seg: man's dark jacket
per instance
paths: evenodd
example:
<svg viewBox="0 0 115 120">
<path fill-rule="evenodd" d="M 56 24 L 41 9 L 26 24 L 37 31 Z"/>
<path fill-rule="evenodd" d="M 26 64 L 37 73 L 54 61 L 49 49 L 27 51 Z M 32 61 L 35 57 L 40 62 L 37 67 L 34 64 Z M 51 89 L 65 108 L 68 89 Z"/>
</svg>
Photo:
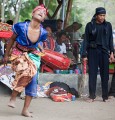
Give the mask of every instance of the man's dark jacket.
<svg viewBox="0 0 115 120">
<path fill-rule="evenodd" d="M 87 50 L 92 47 L 93 49 L 93 47 L 96 48 L 96 46 L 99 44 L 97 44 L 99 40 L 95 39 L 97 38 L 97 35 L 103 34 L 101 39 L 101 45 L 104 51 L 108 54 L 111 54 L 109 53 L 114 52 L 113 43 L 112 27 L 110 22 L 105 21 L 101 24 L 103 24 L 103 29 L 102 33 L 97 33 L 96 27 L 96 23 L 95 20 L 90 21 L 92 22 L 87 23 L 85 30 L 85 37 L 83 43 L 83 45 L 82 58 L 87 57 Z"/>
</svg>

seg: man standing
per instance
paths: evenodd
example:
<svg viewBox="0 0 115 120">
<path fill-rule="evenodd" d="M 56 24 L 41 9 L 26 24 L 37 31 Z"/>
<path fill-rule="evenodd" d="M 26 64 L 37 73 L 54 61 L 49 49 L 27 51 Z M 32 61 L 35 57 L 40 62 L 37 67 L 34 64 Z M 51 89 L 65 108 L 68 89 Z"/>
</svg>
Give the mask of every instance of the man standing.
<svg viewBox="0 0 115 120">
<path fill-rule="evenodd" d="M 109 71 L 109 59 L 111 63 L 114 59 L 113 51 L 114 52 L 113 44 L 112 27 L 110 22 L 108 22 L 105 20 L 106 12 L 105 8 L 101 7 L 97 7 L 99 8 L 96 8 L 95 14 L 92 19 L 86 26 L 85 33 L 85 37 L 83 45 L 83 50 L 82 55 L 83 61 L 88 60 L 89 76 L 89 97 L 88 101 L 91 102 L 92 102 L 95 100 L 96 96 L 96 82 L 97 80 L 98 66 L 100 69 L 101 82 L 102 88 L 102 98 L 105 103 L 108 99 L 108 89 Z"/>
</svg>

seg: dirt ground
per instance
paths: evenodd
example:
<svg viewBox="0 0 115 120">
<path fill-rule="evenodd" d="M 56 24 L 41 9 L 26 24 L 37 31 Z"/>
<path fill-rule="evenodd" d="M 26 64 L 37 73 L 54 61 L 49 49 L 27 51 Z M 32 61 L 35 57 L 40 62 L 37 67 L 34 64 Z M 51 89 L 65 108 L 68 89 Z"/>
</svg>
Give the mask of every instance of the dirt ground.
<svg viewBox="0 0 115 120">
<path fill-rule="evenodd" d="M 21 100 L 18 96 L 16 104 L 16 108 L 9 108 L 7 105 L 8 102 L 10 98 L 10 96 L 5 94 L 6 95 L 2 94 L 1 96 L 0 94 L 0 120 L 9 120 L 7 119 L 14 120 L 115 120 L 115 99 L 111 100 L 109 101 L 111 102 L 102 102 L 102 101 L 101 97 L 97 97 L 96 101 L 92 103 L 90 103 L 86 102 L 83 98 L 77 99 L 76 101 L 68 102 L 54 102 L 48 98 L 39 98 L 33 99 L 33 100 L 30 107 L 30 111 L 34 112 L 33 113 L 33 118 L 29 118 L 21 116 L 21 111 L 23 106 L 24 100 Z"/>
</svg>

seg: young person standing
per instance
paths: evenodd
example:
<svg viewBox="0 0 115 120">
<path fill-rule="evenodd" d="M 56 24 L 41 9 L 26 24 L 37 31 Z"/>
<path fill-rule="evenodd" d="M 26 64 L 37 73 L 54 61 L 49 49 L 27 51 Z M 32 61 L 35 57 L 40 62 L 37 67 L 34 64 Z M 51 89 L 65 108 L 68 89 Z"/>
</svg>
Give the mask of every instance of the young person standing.
<svg viewBox="0 0 115 120">
<path fill-rule="evenodd" d="M 13 90 L 8 106 L 13 108 L 15 107 L 16 97 L 20 91 L 21 92 L 25 87 L 25 95 L 26 93 L 25 102 L 23 108 L 22 113 L 21 113 L 23 116 L 30 117 L 32 116 L 30 112 L 29 113 L 29 108 L 32 98 L 36 96 L 37 94 L 37 86 L 38 72 L 40 64 L 40 51 L 43 52 L 44 52 L 43 48 L 39 45 L 40 41 L 43 42 L 46 40 L 47 36 L 47 31 L 42 27 L 41 22 L 45 20 L 47 13 L 47 9 L 43 6 L 45 5 L 40 5 L 35 8 L 32 13 L 32 17 L 31 21 L 23 22 L 18 23 L 13 25 L 12 30 L 13 28 L 13 34 L 8 44 L 4 57 L 4 64 L 7 64 L 7 62 L 9 58 L 9 52 L 15 41 L 16 43 L 16 45 L 12 52 L 11 57 L 12 67 L 15 72 L 16 72 L 16 76 L 14 81 L 13 84 L 14 89 Z"/>
</svg>

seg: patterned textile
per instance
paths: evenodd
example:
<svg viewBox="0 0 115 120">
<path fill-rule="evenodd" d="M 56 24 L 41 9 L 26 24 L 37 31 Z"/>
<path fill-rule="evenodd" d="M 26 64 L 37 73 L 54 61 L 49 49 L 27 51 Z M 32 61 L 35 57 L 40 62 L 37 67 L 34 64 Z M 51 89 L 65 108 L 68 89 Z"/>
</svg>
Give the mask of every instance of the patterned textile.
<svg viewBox="0 0 115 120">
<path fill-rule="evenodd" d="M 32 60 L 28 57 L 27 53 L 26 52 L 18 56 L 13 60 L 12 61 L 12 68 L 16 73 L 15 79 L 13 83 L 13 86 L 14 90 L 15 90 L 19 92 L 23 91 L 24 87 L 28 85 L 29 82 L 31 82 L 32 77 L 36 74 L 37 70 L 36 66 L 35 65 Z"/>
<path fill-rule="evenodd" d="M 29 48 L 25 46 L 19 45 L 21 44 L 16 43 L 16 45 L 12 50 L 12 55 L 10 59 L 11 60 L 15 59 L 17 56 L 23 54 L 23 52 L 33 53 L 34 54 L 38 56 L 42 56 L 45 55 L 38 50 L 40 49 L 30 48 Z"/>
<path fill-rule="evenodd" d="M 60 87 L 56 86 L 51 88 L 45 93 L 49 96 L 50 96 L 50 97 L 53 101 L 58 102 L 71 101 L 72 97 L 72 94 L 67 92 L 67 91 Z"/>
<path fill-rule="evenodd" d="M 47 47 L 52 50 L 56 49 L 55 48 L 55 42 L 53 38 L 52 37 L 48 37 L 47 42 Z"/>
</svg>

